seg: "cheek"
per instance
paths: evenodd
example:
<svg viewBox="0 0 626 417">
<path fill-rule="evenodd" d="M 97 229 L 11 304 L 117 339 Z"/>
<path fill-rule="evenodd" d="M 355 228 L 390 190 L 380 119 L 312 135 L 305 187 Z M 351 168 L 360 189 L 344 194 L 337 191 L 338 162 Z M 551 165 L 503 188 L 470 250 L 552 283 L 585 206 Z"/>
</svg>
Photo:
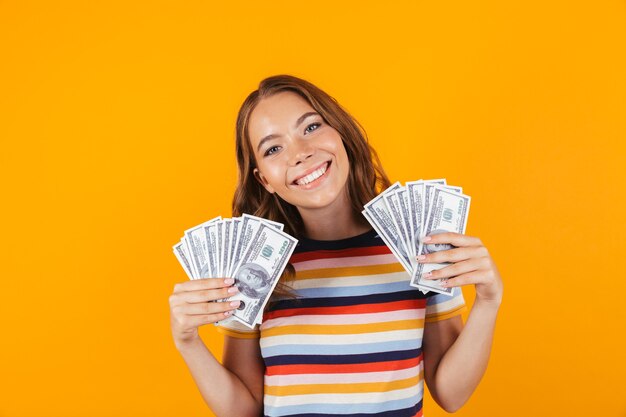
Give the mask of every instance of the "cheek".
<svg viewBox="0 0 626 417">
<path fill-rule="evenodd" d="M 349 159 L 346 151 L 345 146 L 340 138 L 338 142 L 339 143 L 335 143 L 335 150 L 334 152 L 342 170 L 349 171 L 350 167 Z"/>
<path fill-rule="evenodd" d="M 262 163 L 258 165 L 260 172 L 262 172 L 270 185 L 275 185 L 284 183 L 284 176 L 282 170 L 277 166 L 278 164 Z"/>
<path fill-rule="evenodd" d="M 323 143 L 323 147 L 328 151 L 334 154 L 339 161 L 347 161 L 347 155 L 344 144 L 338 132 L 334 131 L 325 136 Z"/>
</svg>

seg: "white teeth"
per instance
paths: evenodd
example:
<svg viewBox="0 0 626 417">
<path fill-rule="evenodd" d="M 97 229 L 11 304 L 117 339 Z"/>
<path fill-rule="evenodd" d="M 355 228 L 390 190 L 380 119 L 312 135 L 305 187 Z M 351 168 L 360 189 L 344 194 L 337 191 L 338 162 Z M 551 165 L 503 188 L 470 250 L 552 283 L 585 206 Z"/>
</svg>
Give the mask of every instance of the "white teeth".
<svg viewBox="0 0 626 417">
<path fill-rule="evenodd" d="M 326 164 L 320 168 L 312 173 L 296 181 L 297 185 L 305 185 L 313 181 L 318 178 L 324 174 L 327 168 L 327 164 Z"/>
</svg>

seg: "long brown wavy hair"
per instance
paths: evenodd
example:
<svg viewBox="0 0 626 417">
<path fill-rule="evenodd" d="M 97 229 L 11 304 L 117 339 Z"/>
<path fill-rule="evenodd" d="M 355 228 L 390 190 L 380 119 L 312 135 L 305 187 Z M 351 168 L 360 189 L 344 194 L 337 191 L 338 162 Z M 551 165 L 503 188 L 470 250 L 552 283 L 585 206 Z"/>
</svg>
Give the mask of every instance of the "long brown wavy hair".
<svg viewBox="0 0 626 417">
<path fill-rule="evenodd" d="M 238 167 L 238 180 L 232 204 L 233 216 L 239 216 L 243 213 L 248 213 L 256 216 L 283 223 L 286 232 L 298 239 L 304 237 L 304 224 L 296 207 L 282 199 L 277 193 L 270 193 L 259 183 L 254 174 L 256 162 L 248 131 L 250 115 L 260 101 L 280 92 L 291 91 L 301 96 L 320 114 L 324 121 L 338 132 L 344 144 L 350 165 L 347 183 L 347 189 L 354 217 L 358 221 L 367 224 L 362 214 L 363 206 L 372 199 L 382 190 L 390 186 L 390 181 L 384 171 L 376 152 L 369 144 L 366 132 L 359 122 L 346 111 L 335 99 L 319 88 L 307 81 L 291 75 L 276 75 L 263 79 L 260 83 L 258 89 L 250 93 L 243 103 L 239 111 L 236 123 L 236 152 Z M 294 270 L 290 264 L 275 291 L 275 295 L 283 295 L 289 292 L 284 285 L 285 276 L 294 277 Z"/>
</svg>

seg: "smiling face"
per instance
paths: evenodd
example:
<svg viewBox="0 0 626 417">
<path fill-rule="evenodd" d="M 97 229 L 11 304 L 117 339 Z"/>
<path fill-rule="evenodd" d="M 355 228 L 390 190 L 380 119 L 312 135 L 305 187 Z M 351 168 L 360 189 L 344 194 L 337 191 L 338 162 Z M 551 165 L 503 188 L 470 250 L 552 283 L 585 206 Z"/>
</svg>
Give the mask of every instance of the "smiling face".
<svg viewBox="0 0 626 417">
<path fill-rule="evenodd" d="M 347 202 L 345 189 L 350 167 L 346 151 L 339 133 L 329 125 L 323 119 L 308 102 L 296 93 L 284 91 L 261 100 L 250 115 L 248 131 L 257 166 L 255 176 L 268 192 L 277 194 L 283 199 L 301 210 L 323 208 L 335 204 L 342 204 Z"/>
</svg>

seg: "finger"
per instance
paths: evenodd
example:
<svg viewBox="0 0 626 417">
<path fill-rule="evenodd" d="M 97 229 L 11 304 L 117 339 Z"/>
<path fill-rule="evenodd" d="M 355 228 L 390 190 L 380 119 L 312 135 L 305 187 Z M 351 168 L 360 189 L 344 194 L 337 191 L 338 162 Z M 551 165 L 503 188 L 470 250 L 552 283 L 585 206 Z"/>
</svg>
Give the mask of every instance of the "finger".
<svg viewBox="0 0 626 417">
<path fill-rule="evenodd" d="M 215 323 L 221 320 L 223 320 L 229 317 L 233 314 L 233 310 L 231 310 L 221 313 L 208 314 L 200 315 L 194 315 L 186 316 L 184 323 L 184 327 L 189 328 L 194 328 L 203 325 L 211 323 Z"/>
<path fill-rule="evenodd" d="M 487 282 L 486 273 L 488 271 L 482 270 L 477 270 L 470 272 L 451 278 L 441 281 L 440 285 L 445 288 L 452 287 L 457 287 L 472 284 L 479 284 Z"/>
<path fill-rule="evenodd" d="M 175 305 L 183 303 L 203 303 L 228 298 L 239 292 L 239 288 L 235 286 L 231 286 L 229 287 L 214 289 L 190 291 L 181 292 L 173 295 Z"/>
<path fill-rule="evenodd" d="M 469 236 L 453 232 L 447 232 L 443 233 L 435 234 L 426 236 L 421 240 L 425 244 L 429 244 L 448 243 L 458 247 L 477 246 L 483 245 L 482 242 L 476 237 Z"/>
<path fill-rule="evenodd" d="M 236 301 L 211 302 L 188 304 L 177 306 L 174 310 L 174 314 L 197 315 L 204 315 L 222 313 L 235 309 L 240 306 L 241 300 L 234 300 Z"/>
<path fill-rule="evenodd" d="M 191 280 L 175 284 L 173 292 L 176 293 L 186 291 L 192 291 L 225 287 L 234 284 L 234 278 L 203 278 L 199 279 Z"/>
<path fill-rule="evenodd" d="M 488 254 L 485 247 L 480 246 L 476 247 L 472 246 L 473 247 L 462 247 L 425 254 L 418 256 L 417 259 L 418 263 L 435 263 L 454 262 L 458 262 L 474 258 L 484 257 Z"/>
<path fill-rule="evenodd" d="M 428 279 L 437 279 L 454 277 L 462 274 L 478 270 L 484 266 L 484 263 L 481 258 L 476 258 L 450 265 L 443 268 L 431 271 L 423 274 L 421 278 Z"/>
</svg>

